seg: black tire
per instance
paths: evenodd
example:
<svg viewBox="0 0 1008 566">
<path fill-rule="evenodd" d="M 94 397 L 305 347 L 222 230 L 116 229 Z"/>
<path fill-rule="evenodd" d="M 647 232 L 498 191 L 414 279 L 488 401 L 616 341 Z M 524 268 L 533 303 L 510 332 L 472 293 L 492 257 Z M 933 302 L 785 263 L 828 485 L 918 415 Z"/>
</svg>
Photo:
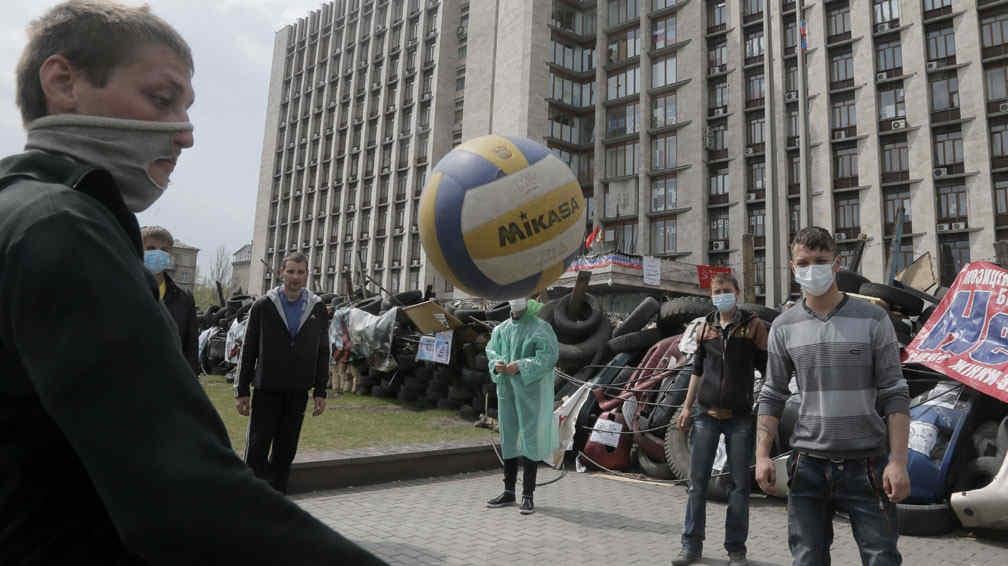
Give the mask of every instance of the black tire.
<svg viewBox="0 0 1008 566">
<path fill-rule="evenodd" d="M 472 390 L 468 388 L 453 386 L 449 388 L 448 397 L 451 399 L 462 402 L 470 401 L 473 396 Z"/>
<path fill-rule="evenodd" d="M 584 307 L 588 310 L 587 317 L 583 320 L 571 318 L 569 314 L 568 309 L 572 296 L 570 294 L 561 298 L 554 312 L 554 320 L 553 325 L 558 335 L 563 337 L 569 342 L 575 342 L 590 336 L 600 323 L 602 315 L 597 299 L 588 293 L 584 295 Z"/>
<path fill-rule="evenodd" d="M 567 369 L 569 373 L 575 373 L 592 360 L 597 354 L 599 349 L 605 347 L 611 332 L 611 324 L 607 319 L 603 319 L 591 336 L 583 342 L 578 344 L 559 344 L 559 354 L 560 366 Z"/>
<path fill-rule="evenodd" d="M 940 300 L 939 298 L 931 294 L 920 291 L 912 287 L 905 285 L 898 281 L 894 281 L 894 287 L 904 291 L 921 299 L 926 304 L 936 305 Z"/>
<path fill-rule="evenodd" d="M 646 297 L 627 317 L 626 319 L 615 328 L 612 334 L 613 338 L 641 330 L 660 310 L 661 306 L 659 302 L 653 297 Z"/>
<path fill-rule="evenodd" d="M 750 303 L 743 303 L 738 305 L 741 309 L 752 313 L 762 320 L 768 323 L 769 326 L 780 313 L 778 310 L 762 305 Z"/>
<path fill-rule="evenodd" d="M 956 525 L 956 518 L 948 503 L 925 505 L 897 504 L 897 510 L 899 534 L 910 536 L 935 536 L 947 533 L 954 529 Z"/>
<path fill-rule="evenodd" d="M 415 377 L 404 379 L 402 390 L 407 390 L 418 395 L 423 393 L 427 390 L 428 384 L 427 380 Z"/>
<path fill-rule="evenodd" d="M 488 359 L 485 352 L 479 352 L 474 355 L 473 360 L 473 364 L 472 369 L 486 373 L 489 369 Z"/>
<path fill-rule="evenodd" d="M 471 309 L 467 308 L 465 309 L 457 309 L 453 315 L 464 324 L 470 323 L 474 320 L 486 321 L 486 314 L 484 310 L 480 309 Z"/>
<path fill-rule="evenodd" d="M 918 321 L 921 327 L 929 319 L 935 310 L 935 306 L 927 306 L 922 312 L 919 316 Z"/>
<path fill-rule="evenodd" d="M 643 450 L 638 450 L 638 463 L 644 474 L 652 478 L 664 480 L 672 480 L 676 478 L 669 466 L 664 462 L 659 462 L 651 460 Z"/>
<path fill-rule="evenodd" d="M 866 283 L 870 283 L 870 280 L 858 273 L 847 270 L 840 270 L 836 276 L 836 282 L 839 290 L 844 292 L 859 293 L 860 286 Z"/>
<path fill-rule="evenodd" d="M 661 330 L 657 328 L 643 330 L 629 333 L 610 339 L 607 343 L 609 350 L 614 353 L 633 352 L 638 352 L 645 351 L 663 338 Z"/>
<path fill-rule="evenodd" d="M 387 389 L 380 385 L 376 385 L 371 387 L 370 391 L 370 395 L 376 397 L 386 397 L 388 393 Z"/>
<path fill-rule="evenodd" d="M 397 399 L 403 402 L 412 402 L 416 401 L 419 397 L 418 393 L 405 388 L 402 388 L 397 395 Z"/>
<path fill-rule="evenodd" d="M 956 492 L 973 490 L 982 488 L 991 483 L 998 472 L 1002 462 L 995 456 L 977 457 L 968 463 L 956 482 L 955 489 Z"/>
<path fill-rule="evenodd" d="M 682 296 L 665 303 L 661 307 L 658 323 L 658 327 L 666 337 L 681 333 L 684 327 L 693 320 L 711 313 L 714 308 L 709 298 L 694 296 Z"/>
<path fill-rule="evenodd" d="M 373 315 L 377 315 L 381 312 L 382 301 L 380 297 L 372 297 L 361 301 L 354 305 L 353 307 Z"/>
<path fill-rule="evenodd" d="M 687 433 L 681 430 L 677 427 L 670 427 L 666 432 L 664 445 L 666 462 L 676 479 L 688 479 L 690 467 L 690 451 Z M 673 416 L 671 423 L 677 421 L 684 408 L 680 407 Z"/>
<path fill-rule="evenodd" d="M 474 389 L 479 389 L 486 383 L 491 380 L 488 372 L 474 369 L 464 368 L 461 371 L 461 383 L 467 387 Z"/>
<path fill-rule="evenodd" d="M 900 317 L 890 312 L 889 314 L 899 344 L 903 346 L 909 344 L 912 339 L 912 330 L 909 324 L 908 324 Z"/>
<path fill-rule="evenodd" d="M 458 416 L 464 420 L 471 421 L 476 420 L 477 416 L 475 409 L 469 405 L 462 405 L 458 411 Z"/>
<path fill-rule="evenodd" d="M 552 326 L 554 323 L 554 314 L 558 300 L 552 300 L 543 305 L 538 314 L 539 318 L 547 322 Z"/>
<path fill-rule="evenodd" d="M 661 391 L 656 398 L 656 404 L 648 415 L 645 429 L 656 429 L 650 433 L 663 438 L 667 432 L 667 428 L 670 424 L 674 415 L 685 398 L 692 373 L 692 365 L 687 365 L 680 369 L 675 375 L 665 379 L 661 386 Z"/>
<path fill-rule="evenodd" d="M 436 403 L 436 408 L 443 410 L 456 411 L 462 404 L 458 401 L 453 399 L 445 398 L 441 398 Z"/>
<path fill-rule="evenodd" d="M 892 310 L 897 310 L 908 316 L 915 316 L 920 314 L 923 310 L 923 302 L 920 297 L 914 295 L 903 289 L 881 284 L 871 283 L 864 283 L 859 289 L 859 294 L 875 297 L 886 301 Z"/>
<path fill-rule="evenodd" d="M 415 352 L 399 352 L 395 354 L 397 366 L 400 370 L 409 371 L 416 367 L 417 363 L 415 359 Z"/>
</svg>

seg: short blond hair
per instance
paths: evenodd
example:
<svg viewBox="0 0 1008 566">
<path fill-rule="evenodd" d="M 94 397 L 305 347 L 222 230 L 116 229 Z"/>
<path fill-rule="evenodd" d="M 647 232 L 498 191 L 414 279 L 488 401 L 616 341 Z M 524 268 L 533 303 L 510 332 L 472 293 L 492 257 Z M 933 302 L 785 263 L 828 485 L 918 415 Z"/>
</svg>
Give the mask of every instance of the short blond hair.
<svg viewBox="0 0 1008 566">
<path fill-rule="evenodd" d="M 105 0 L 69 0 L 56 6 L 29 24 L 27 31 L 28 41 L 16 68 L 16 101 L 25 124 L 48 114 L 47 106 L 39 75 L 42 64 L 52 55 L 61 54 L 94 85 L 100 87 L 105 85 L 113 69 L 129 62 L 138 46 L 153 44 L 163 45 L 173 50 L 193 72 L 193 63 L 191 50 L 183 38 L 165 21 L 151 12 L 148 6 L 129 6 Z"/>
<path fill-rule="evenodd" d="M 141 228 L 141 234 L 142 240 L 155 239 L 167 244 L 170 248 L 174 248 L 174 240 L 172 235 L 166 228 L 159 226 L 145 226 Z"/>
</svg>

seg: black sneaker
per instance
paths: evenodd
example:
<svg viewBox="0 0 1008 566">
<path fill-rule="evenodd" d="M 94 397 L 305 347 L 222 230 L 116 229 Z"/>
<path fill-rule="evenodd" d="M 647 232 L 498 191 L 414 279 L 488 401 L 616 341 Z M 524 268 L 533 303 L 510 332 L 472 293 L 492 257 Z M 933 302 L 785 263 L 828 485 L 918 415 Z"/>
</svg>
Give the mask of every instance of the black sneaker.
<svg viewBox="0 0 1008 566">
<path fill-rule="evenodd" d="M 528 515 L 534 513 L 534 507 L 533 500 L 532 496 L 523 496 L 523 500 L 519 510 L 522 515 Z"/>
<path fill-rule="evenodd" d="M 516 497 L 514 493 L 515 492 L 505 491 L 503 493 L 487 502 L 486 506 L 489 508 L 498 508 L 513 505 L 516 503 Z"/>
<path fill-rule="evenodd" d="M 679 553 L 677 557 L 672 561 L 672 566 L 687 566 L 699 561 L 701 558 L 701 553 L 697 551 L 683 548 Z"/>
<path fill-rule="evenodd" d="M 736 552 L 729 552 L 729 566 L 748 566 L 749 562 L 747 559 L 746 552 L 742 551 Z"/>
</svg>

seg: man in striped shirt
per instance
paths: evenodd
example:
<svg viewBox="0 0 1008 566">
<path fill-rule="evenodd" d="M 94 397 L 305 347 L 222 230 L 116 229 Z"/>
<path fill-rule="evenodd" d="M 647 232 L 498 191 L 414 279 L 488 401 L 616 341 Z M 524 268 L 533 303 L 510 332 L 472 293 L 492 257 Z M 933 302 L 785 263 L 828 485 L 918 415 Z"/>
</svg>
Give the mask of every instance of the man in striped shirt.
<svg viewBox="0 0 1008 566">
<path fill-rule="evenodd" d="M 833 535 L 832 520 L 834 507 L 847 509 L 863 563 L 877 565 L 899 564 L 895 505 L 909 494 L 907 464 L 909 418 L 907 386 L 901 372 L 898 343 L 888 313 L 870 303 L 851 298 L 838 290 L 834 278 L 839 266 L 834 238 L 820 227 L 802 228 L 791 245 L 792 268 L 805 298 L 774 320 L 769 339 L 767 376 L 759 400 L 757 428 L 756 479 L 765 490 L 777 482 L 770 453 L 789 390 L 790 377 L 795 374 L 801 403 L 791 442 L 793 451 L 788 464 L 789 502 L 789 544 L 795 565 L 828 564 Z"/>
</svg>

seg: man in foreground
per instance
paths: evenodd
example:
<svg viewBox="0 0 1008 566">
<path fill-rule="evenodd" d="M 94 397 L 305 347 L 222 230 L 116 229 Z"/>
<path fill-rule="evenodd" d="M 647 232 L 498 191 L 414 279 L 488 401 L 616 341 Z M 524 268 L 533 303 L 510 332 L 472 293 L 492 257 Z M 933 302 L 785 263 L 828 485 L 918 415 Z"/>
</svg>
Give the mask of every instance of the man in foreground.
<svg viewBox="0 0 1008 566">
<path fill-rule="evenodd" d="M 542 304 L 534 300 L 518 299 L 510 301 L 511 318 L 494 328 L 485 350 L 492 380 L 497 384 L 498 411 L 505 476 L 503 493 L 487 502 L 488 507 L 497 508 L 516 504 L 515 491 L 519 458 L 523 460 L 523 499 L 520 508 L 521 515 L 534 513 L 533 495 L 536 482 L 538 462 L 547 460 L 558 445 L 558 432 L 553 415 L 554 403 L 554 367 L 557 361 L 559 345 L 552 327 L 537 316 Z"/>
<path fill-rule="evenodd" d="M 692 427 L 691 441 L 690 478 L 680 554 L 672 563 L 676 566 L 685 566 L 700 560 L 705 536 L 707 490 L 720 438 L 724 434 L 727 453 L 727 470 L 730 474 L 731 484 L 725 523 L 725 548 L 729 555 L 729 566 L 748 565 L 746 544 L 749 524 L 750 464 L 753 452 L 753 397 L 755 370 L 765 372 L 766 362 L 767 327 L 763 321 L 751 313 L 738 308 L 739 287 L 737 279 L 729 274 L 716 274 L 711 281 L 711 299 L 717 310 L 710 314 L 698 331 L 698 342 L 689 387 L 677 425 L 684 431 Z"/>
<path fill-rule="evenodd" d="M 147 9 L 97 1 L 71 1 L 56 6 L 31 25 L 17 73 L 17 100 L 28 131 L 27 152 L 0 160 L 0 431 L 0 556 L 5 564 L 375 564 L 378 560 L 321 523 L 254 476 L 232 451 L 222 420 L 191 373 L 165 309 L 159 304 L 156 282 L 143 267 L 140 228 L 134 215 L 159 198 L 182 150 L 194 144 L 187 109 L 192 102 L 192 59 L 188 46 L 174 29 Z"/>
<path fill-rule="evenodd" d="M 174 238 L 168 230 L 159 226 L 146 226 L 141 229 L 142 244 L 144 251 L 144 265 L 153 274 L 158 285 L 159 297 L 172 317 L 178 332 L 183 353 L 195 376 L 200 374 L 200 369 L 197 357 L 198 327 L 194 298 L 191 294 L 178 286 L 167 273 L 173 266 L 171 253 L 174 247 Z"/>
<path fill-rule="evenodd" d="M 849 297 L 838 290 L 834 275 L 840 269 L 834 238 L 822 228 L 810 227 L 800 230 L 790 247 L 795 278 L 804 291 L 804 299 L 776 318 L 770 331 L 767 374 L 760 398 L 757 426 L 756 479 L 764 490 L 781 481 L 789 481 L 788 514 L 789 544 L 795 565 L 829 565 L 834 507 L 841 507 L 847 510 L 863 563 L 877 566 L 900 564 L 895 505 L 910 493 L 907 467 L 909 423 L 908 388 L 901 369 L 897 339 L 888 314 L 875 305 Z M 770 455 L 788 393 L 791 372 L 795 372 L 801 403 L 791 442 L 793 450 L 788 464 L 789 478 L 776 478 Z"/>
<path fill-rule="evenodd" d="M 308 258 L 304 253 L 296 252 L 284 257 L 280 271 L 283 285 L 270 290 L 253 304 L 250 310 L 241 359 L 236 394 L 236 408 L 243 417 L 251 414 L 245 460 L 257 476 L 270 482 L 277 491 L 286 494 L 291 465 L 295 456 L 309 389 L 313 388 L 314 416 L 321 415 L 325 408 L 329 360 L 328 318 L 325 305 L 319 297 L 305 288 L 308 275 Z M 255 393 L 250 396 L 250 385 L 255 385 Z"/>
</svg>

